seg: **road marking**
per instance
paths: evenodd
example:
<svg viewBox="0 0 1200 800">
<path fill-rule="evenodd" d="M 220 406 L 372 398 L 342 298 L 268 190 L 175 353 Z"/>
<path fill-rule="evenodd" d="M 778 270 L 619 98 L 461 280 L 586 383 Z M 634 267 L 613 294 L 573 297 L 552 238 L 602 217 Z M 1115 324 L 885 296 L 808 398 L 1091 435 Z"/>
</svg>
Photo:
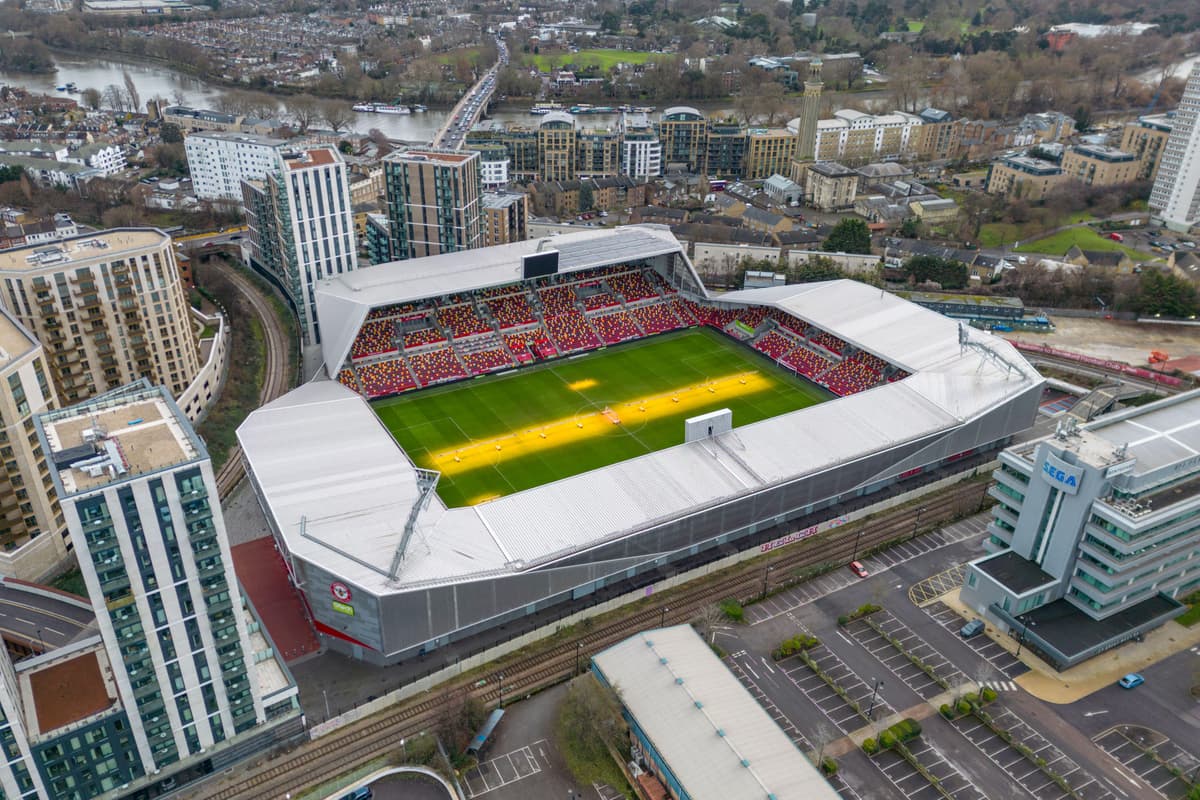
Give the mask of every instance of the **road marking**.
<svg viewBox="0 0 1200 800">
<path fill-rule="evenodd" d="M 742 664 L 742 666 L 753 675 L 756 680 L 761 680 L 761 678 L 754 670 L 749 663 Z"/>
<path fill-rule="evenodd" d="M 1091 717 L 1101 715 L 1109 713 L 1107 709 L 1103 710 L 1100 710 L 1092 712 L 1086 712 L 1082 715 L 1089 718 Z"/>
<path fill-rule="evenodd" d="M 759 657 L 762 662 L 764 667 L 769 673 L 774 674 L 775 670 L 769 665 L 765 657 Z"/>
</svg>

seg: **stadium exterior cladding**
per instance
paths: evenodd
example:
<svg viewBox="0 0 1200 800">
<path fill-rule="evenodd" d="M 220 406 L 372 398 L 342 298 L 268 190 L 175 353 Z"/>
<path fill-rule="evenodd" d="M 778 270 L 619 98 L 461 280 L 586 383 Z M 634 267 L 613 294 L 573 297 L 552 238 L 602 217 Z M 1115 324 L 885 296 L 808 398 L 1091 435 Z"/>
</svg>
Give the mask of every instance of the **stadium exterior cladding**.
<svg viewBox="0 0 1200 800">
<path fill-rule="evenodd" d="M 1033 423 L 1043 381 L 1010 344 L 863 284 L 840 281 L 734 292 L 717 298 L 707 296 L 679 244 L 658 226 L 630 226 L 380 266 L 339 278 L 318 289 L 320 315 L 337 333 L 325 336 L 326 368 L 335 375 L 349 353 L 349 344 L 371 308 L 519 281 L 522 257 L 551 245 L 560 252 L 560 272 L 635 261 L 651 266 L 685 297 L 719 307 L 769 306 L 784 311 L 904 369 L 910 376 L 866 391 L 745 426 L 711 440 L 674 447 L 470 507 L 448 509 L 434 496 L 420 514 L 397 571 L 390 570 L 417 492 L 416 470 L 363 398 L 333 380 L 312 381 L 253 413 L 238 431 L 251 479 L 282 550 L 329 646 L 371 663 L 394 663 L 498 625 L 639 577 L 707 552 L 714 558 L 751 545 L 757 535 L 843 501 L 882 490 L 917 470 L 945 465 L 965 452 L 999 448 Z"/>
</svg>

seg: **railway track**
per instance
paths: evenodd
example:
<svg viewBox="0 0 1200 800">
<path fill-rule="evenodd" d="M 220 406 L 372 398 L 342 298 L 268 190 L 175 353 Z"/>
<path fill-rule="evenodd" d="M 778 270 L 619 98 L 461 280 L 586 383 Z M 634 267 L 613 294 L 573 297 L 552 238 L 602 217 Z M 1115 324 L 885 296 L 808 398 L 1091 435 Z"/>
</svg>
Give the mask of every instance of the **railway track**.
<svg viewBox="0 0 1200 800">
<path fill-rule="evenodd" d="M 827 563 L 843 563 L 850 559 L 861 529 L 858 551 L 862 553 L 889 542 L 915 537 L 922 521 L 927 529 L 977 510 L 984 499 L 984 482 L 958 484 L 917 506 L 895 510 L 820 534 L 782 549 L 767 561 L 732 567 L 664 593 L 661 605 L 644 607 L 557 641 L 550 647 L 496 664 L 485 674 L 476 673 L 409 700 L 375 716 L 298 747 L 271 762 L 260 762 L 255 772 L 223 786 L 199 787 L 194 800 L 246 800 L 275 797 L 336 777 L 399 746 L 400 740 L 432 729 L 445 708 L 454 708 L 470 694 L 490 705 L 500 701 L 502 696 L 516 697 L 553 685 L 574 675 L 584 659 L 642 629 L 660 624 L 688 623 L 704 608 L 731 596 L 743 601 L 759 597 L 765 587 L 767 591 L 795 582 L 795 571 Z"/>
<path fill-rule="evenodd" d="M 236 270 L 227 268 L 225 274 L 244 296 L 256 313 L 264 333 L 265 356 L 263 384 L 260 389 L 259 398 L 260 407 L 281 395 L 289 388 L 288 362 L 289 344 L 286 333 L 268 299 L 254 282 Z M 219 496 L 223 499 L 230 495 L 245 475 L 240 446 L 236 444 L 229 452 L 227 459 L 215 477 Z"/>
</svg>

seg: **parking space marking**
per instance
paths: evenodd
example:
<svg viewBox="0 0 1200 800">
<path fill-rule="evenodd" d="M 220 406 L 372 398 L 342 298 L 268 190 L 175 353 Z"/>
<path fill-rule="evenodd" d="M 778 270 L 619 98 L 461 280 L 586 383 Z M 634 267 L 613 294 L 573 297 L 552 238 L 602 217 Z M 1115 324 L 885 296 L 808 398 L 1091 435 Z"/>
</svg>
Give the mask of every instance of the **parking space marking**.
<svg viewBox="0 0 1200 800">
<path fill-rule="evenodd" d="M 544 739 L 532 744 L 490 759 L 484 760 L 464 773 L 462 782 L 465 786 L 469 798 L 479 797 L 507 785 L 512 784 L 541 772 L 542 768 L 533 752 L 533 747 L 546 743 Z"/>
<path fill-rule="evenodd" d="M 995 668 L 1003 678 L 1013 679 L 1029 670 L 1018 658 L 987 636 L 980 634 L 967 639 L 959 639 Z M 963 618 L 953 609 L 940 601 L 937 601 L 922 607 L 923 611 L 946 629 L 957 636 L 964 622 Z"/>
<path fill-rule="evenodd" d="M 817 674 L 796 656 L 779 663 L 782 673 L 842 732 L 848 733 L 866 725 L 867 721 Z M 827 647 L 819 646 L 809 653 L 817 667 L 836 681 L 851 698 L 861 707 L 865 706 L 869 708 L 873 690 L 842 662 L 840 658 Z M 876 718 L 884 718 L 893 713 L 893 709 L 880 697 L 876 696 L 873 714 Z"/>
<path fill-rule="evenodd" d="M 845 627 L 858 643 L 866 649 L 919 696 L 927 700 L 941 694 L 944 690 L 941 684 L 916 665 L 887 638 L 879 633 L 864 620 L 858 620 Z M 952 685 L 966 683 L 969 679 L 947 657 L 919 636 L 887 610 L 881 610 L 871 615 L 871 622 L 897 641 L 910 653 L 924 663 L 929 665 L 937 676 Z"/>
<path fill-rule="evenodd" d="M 806 582 L 749 607 L 746 611 L 750 625 L 759 625 L 823 597 L 851 586 L 861 580 L 843 568 Z M 921 535 L 874 555 L 860 560 L 871 575 L 884 572 L 895 566 L 931 552 L 981 534 L 986 524 L 971 524 L 975 518 L 971 518 L 942 529 Z"/>
<path fill-rule="evenodd" d="M 1200 757 L 1186 751 L 1163 734 L 1140 726 L 1121 725 L 1111 728 L 1093 738 L 1093 742 L 1111 758 L 1138 776 L 1164 798 L 1180 798 L 1187 794 L 1188 785 L 1174 775 L 1162 761 L 1186 775 L 1193 774 L 1200 768 Z M 1158 758 L 1151 756 L 1150 752 L 1157 754 Z"/>
</svg>

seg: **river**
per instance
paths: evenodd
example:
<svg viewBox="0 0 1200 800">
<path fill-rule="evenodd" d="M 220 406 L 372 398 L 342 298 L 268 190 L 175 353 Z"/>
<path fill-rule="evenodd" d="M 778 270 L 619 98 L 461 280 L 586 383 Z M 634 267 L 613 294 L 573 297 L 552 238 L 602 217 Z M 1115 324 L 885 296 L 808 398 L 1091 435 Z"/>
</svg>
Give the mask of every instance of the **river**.
<svg viewBox="0 0 1200 800">
<path fill-rule="evenodd" d="M 101 91 L 110 84 L 123 85 L 122 72 L 129 72 L 144 104 L 146 99 L 159 96 L 174 102 L 178 96 L 189 106 L 212 108 L 226 88 L 178 72 L 163 64 L 108 58 L 55 54 L 57 72 L 35 75 L 0 71 L 0 85 L 16 86 L 51 95 L 72 96 L 55 88 L 73 82 L 80 90 L 91 87 Z M 392 139 L 413 142 L 428 142 L 449 116 L 449 109 L 432 109 L 423 113 L 404 115 L 357 113 L 352 128 L 363 134 L 376 127 Z M 500 108 L 489 115 L 489 119 L 534 124 L 540 119 L 521 107 Z M 580 126 L 591 127 L 616 126 L 619 115 L 598 114 L 578 117 Z M 708 113 L 730 114 L 728 103 L 697 104 Z M 277 105 L 283 111 L 287 99 L 261 93 L 248 92 Z"/>
</svg>

